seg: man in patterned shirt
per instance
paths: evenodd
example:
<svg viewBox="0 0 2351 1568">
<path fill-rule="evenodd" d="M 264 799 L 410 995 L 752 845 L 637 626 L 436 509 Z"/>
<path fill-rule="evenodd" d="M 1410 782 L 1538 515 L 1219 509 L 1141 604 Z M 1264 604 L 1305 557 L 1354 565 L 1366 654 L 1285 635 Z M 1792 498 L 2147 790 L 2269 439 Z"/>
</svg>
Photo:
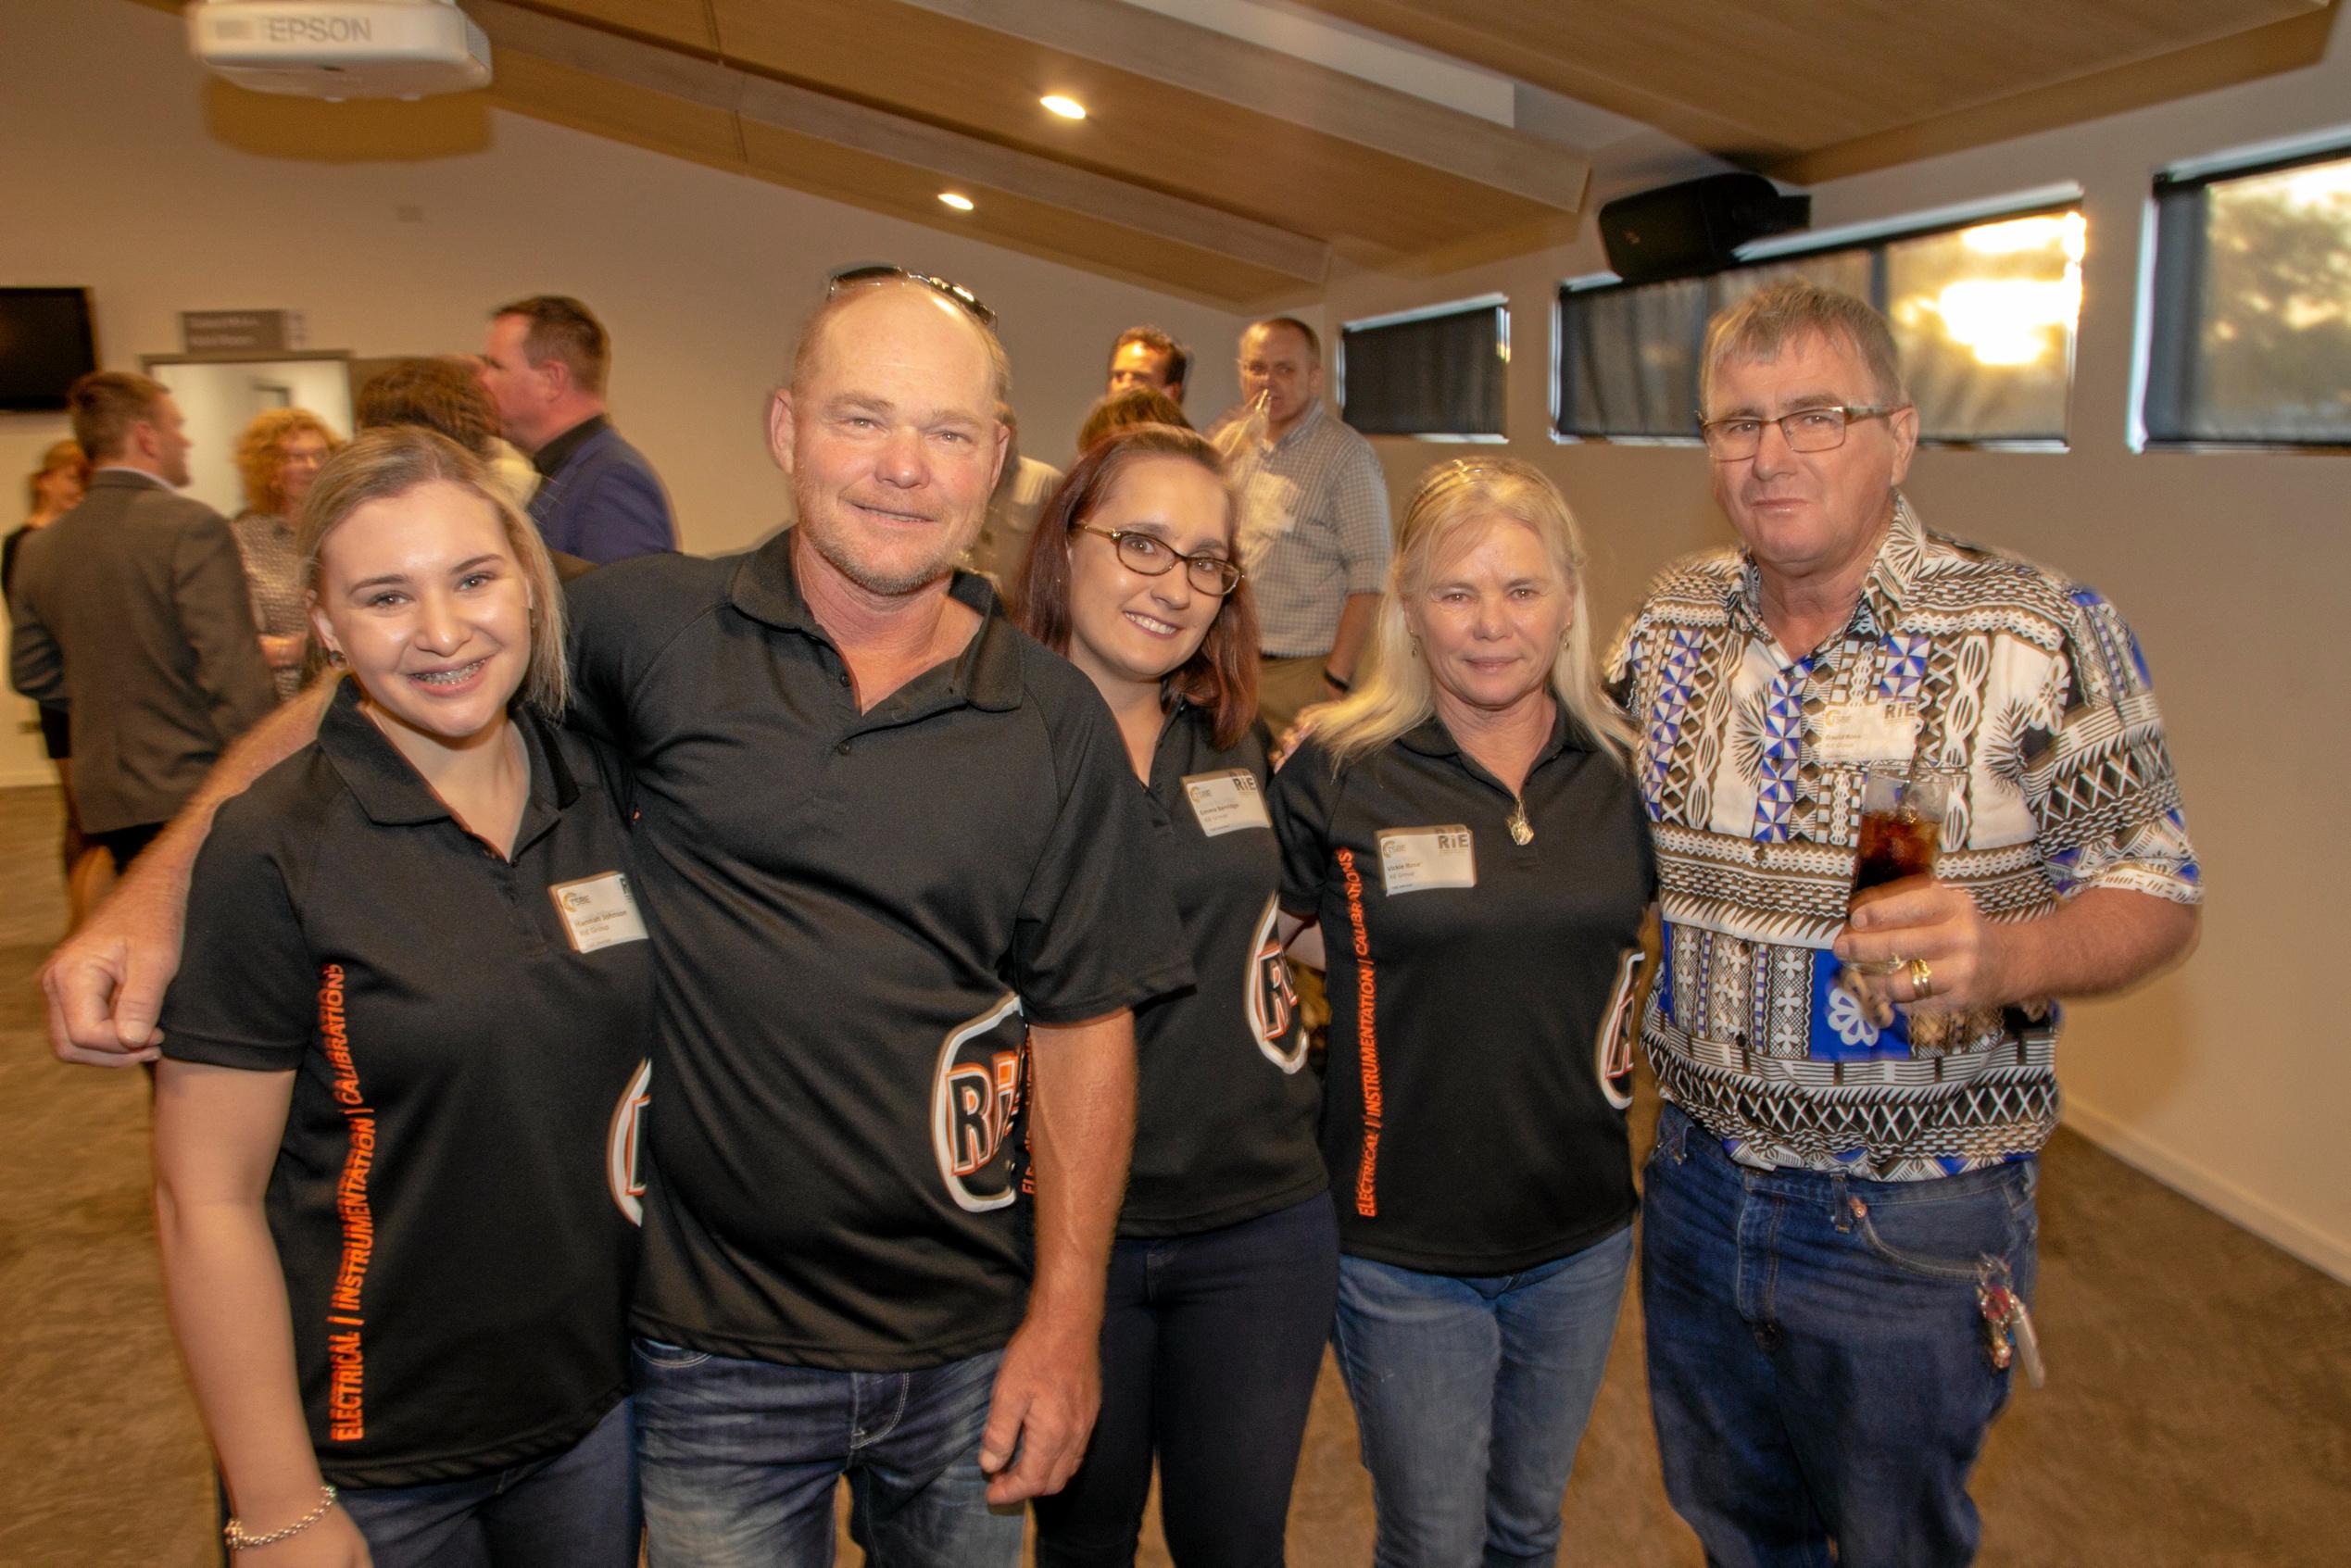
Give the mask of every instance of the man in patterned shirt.
<svg viewBox="0 0 2351 1568">
<path fill-rule="evenodd" d="M 1264 434 L 1238 455 L 1244 495 L 1241 549 L 1259 618 L 1261 649 L 1260 713 L 1278 735 L 1304 706 L 1345 694 L 1384 582 L 1390 551 L 1389 510 L 1384 476 L 1366 439 L 1325 410 L 1320 398 L 1324 377 L 1317 336 L 1304 322 L 1283 316 L 1254 322 L 1240 338 L 1238 365 L 1243 408 L 1220 432 L 1220 445 L 1230 445 L 1252 409 L 1263 409 Z"/>
<path fill-rule="evenodd" d="M 1659 860 L 1666 960 L 1643 1033 L 1666 1103 L 1648 1177 L 1642 1271 L 1652 1399 L 1670 1500 L 1725 1567 L 1842 1563 L 1965 1564 L 1979 1537 L 1966 1479 L 2005 1389 L 2035 1268 L 2034 1156 L 2057 1122 L 2055 998 L 2110 992 L 2149 976 L 2193 945 L 2201 887 L 2146 668 L 2121 617 L 2094 592 L 2028 563 L 1928 533 L 1898 490 L 1918 434 L 1886 322 L 1853 297 L 1791 282 L 1736 304 L 1711 323 L 1701 391 L 1716 495 L 1742 546 L 1668 569 L 1653 588 L 1616 654 L 1617 691 L 1643 733 L 1638 765 Z M 1939 866 L 1849 904 L 1864 775 L 1917 762 L 1946 786 Z"/>
</svg>

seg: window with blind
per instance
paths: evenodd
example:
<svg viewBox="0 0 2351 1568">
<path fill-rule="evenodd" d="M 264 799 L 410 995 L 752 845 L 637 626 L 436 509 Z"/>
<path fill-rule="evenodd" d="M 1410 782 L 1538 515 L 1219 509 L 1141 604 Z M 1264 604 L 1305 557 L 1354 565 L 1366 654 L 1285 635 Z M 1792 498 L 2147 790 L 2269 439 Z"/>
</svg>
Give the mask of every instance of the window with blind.
<svg viewBox="0 0 2351 1568">
<path fill-rule="evenodd" d="M 1716 311 L 1772 283 L 1795 276 L 1867 299 L 1888 317 L 1926 440 L 1947 444 L 2063 444 L 2066 432 L 2086 226 L 2079 206 L 2068 205 L 1878 236 L 1864 243 L 1784 253 L 1707 276 L 1646 284 L 1563 284 L 1559 295 L 1555 433 L 1565 438 L 1697 439 L 1700 363 L 1707 322 Z"/>
<path fill-rule="evenodd" d="M 1339 365 L 1339 399 L 1344 421 L 1364 434 L 1497 442 L 1506 438 L 1504 420 L 1509 340 L 1507 305 L 1496 295 L 1404 314 L 1365 320 L 1342 326 Z"/>
<path fill-rule="evenodd" d="M 2351 446 L 2351 147 L 2293 160 L 2156 182 L 2155 266 L 2149 304 L 2147 375 L 2142 419 L 2149 444 Z"/>
</svg>

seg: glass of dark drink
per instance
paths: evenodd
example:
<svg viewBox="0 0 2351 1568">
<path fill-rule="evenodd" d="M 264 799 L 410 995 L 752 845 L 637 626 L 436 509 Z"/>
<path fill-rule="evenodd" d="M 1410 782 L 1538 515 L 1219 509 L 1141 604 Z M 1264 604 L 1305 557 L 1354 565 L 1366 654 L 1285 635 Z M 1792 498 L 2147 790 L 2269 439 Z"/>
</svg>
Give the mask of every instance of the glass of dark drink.
<svg viewBox="0 0 2351 1568">
<path fill-rule="evenodd" d="M 1946 800 L 1942 779 L 1921 768 L 1871 772 L 1866 775 L 1853 894 L 1856 897 L 1870 889 L 1915 876 L 1930 875 L 1935 868 Z M 1892 963 L 1849 965 L 1871 973 L 1892 972 Z"/>
</svg>

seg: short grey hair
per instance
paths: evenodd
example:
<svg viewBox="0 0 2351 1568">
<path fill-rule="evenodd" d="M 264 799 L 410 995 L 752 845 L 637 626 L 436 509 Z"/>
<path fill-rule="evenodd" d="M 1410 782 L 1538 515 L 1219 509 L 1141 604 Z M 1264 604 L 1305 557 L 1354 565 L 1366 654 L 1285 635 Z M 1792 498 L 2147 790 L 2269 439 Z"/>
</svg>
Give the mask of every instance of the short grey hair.
<svg viewBox="0 0 2351 1568">
<path fill-rule="evenodd" d="M 1771 358 L 1788 343 L 1816 336 L 1842 345 L 1855 353 L 1869 372 L 1878 400 L 1891 407 L 1908 402 L 1897 346 L 1886 319 L 1868 303 L 1850 294 L 1795 279 L 1771 285 L 1717 312 L 1709 323 L 1701 365 L 1700 403 L 1706 416 L 1712 416 L 1711 391 L 1717 369 L 1733 358 Z"/>
</svg>

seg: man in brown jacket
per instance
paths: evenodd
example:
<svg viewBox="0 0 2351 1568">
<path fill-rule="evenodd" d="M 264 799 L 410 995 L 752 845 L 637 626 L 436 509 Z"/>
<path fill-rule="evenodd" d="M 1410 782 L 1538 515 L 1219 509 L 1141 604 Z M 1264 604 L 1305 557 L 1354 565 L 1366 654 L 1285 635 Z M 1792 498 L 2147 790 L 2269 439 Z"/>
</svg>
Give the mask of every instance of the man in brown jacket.
<svg viewBox="0 0 2351 1568">
<path fill-rule="evenodd" d="M 95 371 L 76 383 L 69 396 L 72 430 L 95 469 L 83 502 L 23 545 L 12 600 L 12 684 L 25 696 L 68 706 L 76 767 L 76 795 L 87 835 L 124 867 L 177 811 L 229 742 L 274 707 L 275 691 L 258 642 L 238 550 L 226 521 L 206 504 L 174 494 L 189 479 L 182 417 L 167 388 L 144 375 Z"/>
</svg>

